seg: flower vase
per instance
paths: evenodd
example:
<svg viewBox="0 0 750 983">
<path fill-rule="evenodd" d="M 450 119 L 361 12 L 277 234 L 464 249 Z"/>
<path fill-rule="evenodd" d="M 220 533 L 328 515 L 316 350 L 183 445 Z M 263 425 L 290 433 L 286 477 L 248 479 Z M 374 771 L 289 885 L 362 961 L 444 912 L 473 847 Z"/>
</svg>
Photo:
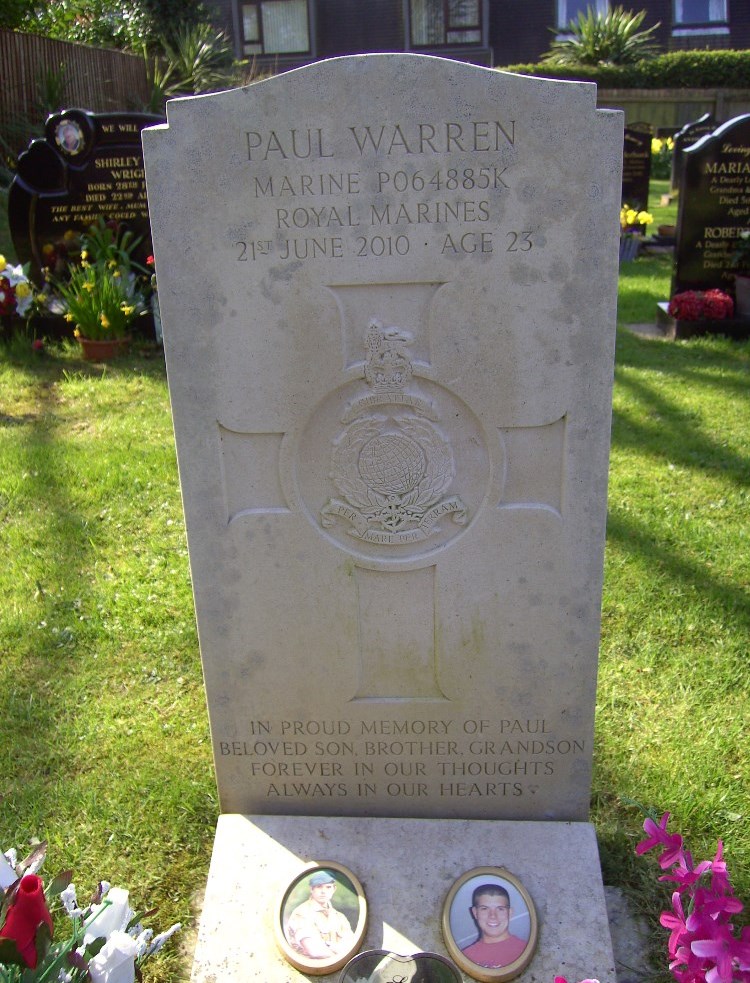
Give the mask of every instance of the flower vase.
<svg viewBox="0 0 750 983">
<path fill-rule="evenodd" d="M 104 361 L 113 359 L 127 352 L 131 341 L 131 336 L 102 339 L 90 339 L 79 335 L 78 340 L 84 359 L 90 361 Z"/>
<path fill-rule="evenodd" d="M 620 246 L 619 259 L 620 263 L 634 260 L 638 254 L 640 246 L 640 239 L 635 236 L 624 236 L 620 238 Z"/>
<path fill-rule="evenodd" d="M 742 318 L 750 318 L 750 276 L 740 275 L 735 275 L 735 308 L 736 316 Z"/>
</svg>

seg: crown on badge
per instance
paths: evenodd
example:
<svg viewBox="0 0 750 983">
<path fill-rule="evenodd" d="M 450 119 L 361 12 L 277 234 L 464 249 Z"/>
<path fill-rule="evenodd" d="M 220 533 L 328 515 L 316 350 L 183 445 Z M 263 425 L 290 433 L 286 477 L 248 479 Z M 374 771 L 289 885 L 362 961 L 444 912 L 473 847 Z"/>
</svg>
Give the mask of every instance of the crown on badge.
<svg viewBox="0 0 750 983">
<path fill-rule="evenodd" d="M 412 378 L 412 367 L 407 347 L 414 341 L 411 335 L 395 326 L 385 327 L 376 319 L 371 319 L 366 338 L 366 352 L 365 379 L 378 392 L 401 392 Z"/>
</svg>

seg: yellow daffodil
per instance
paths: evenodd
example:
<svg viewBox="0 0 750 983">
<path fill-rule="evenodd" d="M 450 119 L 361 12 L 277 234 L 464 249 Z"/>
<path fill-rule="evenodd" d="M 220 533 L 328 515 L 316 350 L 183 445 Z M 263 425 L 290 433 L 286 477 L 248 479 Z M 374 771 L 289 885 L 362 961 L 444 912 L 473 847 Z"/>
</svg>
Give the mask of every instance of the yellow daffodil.
<svg viewBox="0 0 750 983">
<path fill-rule="evenodd" d="M 115 269 L 112 274 L 113 278 L 117 279 L 121 277 L 121 274 L 119 270 Z"/>
<path fill-rule="evenodd" d="M 64 315 L 65 320 L 69 322 L 73 322 L 74 320 L 74 316 L 69 312 Z"/>
<path fill-rule="evenodd" d="M 107 264 L 110 269 L 115 269 L 117 266 L 117 261 L 113 259 L 111 259 Z"/>
<path fill-rule="evenodd" d="M 108 329 L 110 326 L 110 321 L 102 311 L 99 316 L 99 320 L 101 324 L 104 329 Z"/>
<path fill-rule="evenodd" d="M 651 144 L 651 149 L 653 154 L 657 154 L 660 153 L 665 144 L 663 140 L 657 137 L 653 137 Z"/>
<path fill-rule="evenodd" d="M 82 261 L 87 259 L 88 258 L 88 254 L 87 250 L 82 250 L 80 256 L 81 254 L 81 259 Z"/>
<path fill-rule="evenodd" d="M 83 289 L 84 289 L 90 292 L 94 290 L 95 289 L 95 285 L 92 281 L 87 281 L 82 284 Z"/>
<path fill-rule="evenodd" d="M 129 305 L 123 303 L 121 306 L 121 311 L 128 317 L 133 314 L 135 310 L 135 306 Z"/>
<path fill-rule="evenodd" d="M 654 220 L 653 215 L 646 211 L 641 211 L 637 213 L 636 220 L 638 224 L 642 225 L 646 225 L 651 224 Z"/>
<path fill-rule="evenodd" d="M 83 336 L 79 326 L 75 326 L 77 327 L 74 330 L 74 337 L 77 339 Z"/>
<path fill-rule="evenodd" d="M 7 264 L 7 263 L 6 259 L 4 255 L 0 254 L 0 269 L 4 269 Z"/>
</svg>

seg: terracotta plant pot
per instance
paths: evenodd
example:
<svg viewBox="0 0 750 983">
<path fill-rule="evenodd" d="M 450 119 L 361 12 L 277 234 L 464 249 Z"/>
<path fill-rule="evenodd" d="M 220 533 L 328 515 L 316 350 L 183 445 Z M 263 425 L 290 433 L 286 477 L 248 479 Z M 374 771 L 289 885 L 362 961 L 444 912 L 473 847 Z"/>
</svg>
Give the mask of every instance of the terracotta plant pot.
<svg viewBox="0 0 750 983">
<path fill-rule="evenodd" d="M 125 336 L 121 338 L 97 339 L 89 339 L 79 335 L 78 341 L 83 353 L 83 359 L 91 361 L 104 361 L 113 359 L 127 352 L 131 341 L 131 336 Z"/>
</svg>

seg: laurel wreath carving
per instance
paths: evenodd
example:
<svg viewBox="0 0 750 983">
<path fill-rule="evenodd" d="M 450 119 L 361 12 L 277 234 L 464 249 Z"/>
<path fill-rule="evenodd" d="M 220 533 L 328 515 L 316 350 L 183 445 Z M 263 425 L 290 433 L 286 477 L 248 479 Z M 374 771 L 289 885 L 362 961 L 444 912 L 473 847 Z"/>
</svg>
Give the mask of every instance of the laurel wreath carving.
<svg viewBox="0 0 750 983">
<path fill-rule="evenodd" d="M 430 507 L 437 503 L 452 481 L 455 473 L 451 448 L 432 424 L 413 415 L 392 419 L 382 416 L 369 416 L 354 421 L 341 435 L 334 445 L 331 478 L 344 499 L 371 521 L 390 529 L 396 529 L 407 523 L 418 521 Z M 373 488 L 363 479 L 359 469 L 359 459 L 365 445 L 373 438 L 389 434 L 400 434 L 412 439 L 422 449 L 426 464 L 424 474 L 415 487 L 402 494 L 385 494 Z"/>
</svg>

